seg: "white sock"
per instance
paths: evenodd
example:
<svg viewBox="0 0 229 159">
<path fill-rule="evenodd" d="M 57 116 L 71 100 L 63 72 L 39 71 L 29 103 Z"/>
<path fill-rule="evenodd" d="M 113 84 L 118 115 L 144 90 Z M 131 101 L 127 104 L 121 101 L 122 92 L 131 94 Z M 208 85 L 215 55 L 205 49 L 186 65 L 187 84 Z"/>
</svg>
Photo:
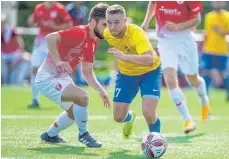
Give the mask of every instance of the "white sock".
<svg viewBox="0 0 229 159">
<path fill-rule="evenodd" d="M 73 112 L 75 120 L 76 123 L 79 129 L 79 134 L 81 135 L 88 131 L 88 107 L 83 107 L 76 104 L 73 104 Z"/>
<path fill-rule="evenodd" d="M 59 118 L 51 125 L 47 132 L 47 134 L 51 137 L 58 135 L 59 132 L 67 128 L 73 124 L 74 122 L 75 121 L 68 117 L 68 116 L 66 111 L 64 111 L 64 112 L 60 114 Z"/>
<path fill-rule="evenodd" d="M 35 86 L 35 81 L 36 75 L 32 74 L 31 74 L 31 80 L 32 94 L 33 100 L 35 100 L 39 101 L 38 97 L 39 95 L 39 93 L 36 87 Z"/>
<path fill-rule="evenodd" d="M 176 106 L 176 107 L 178 110 L 182 115 L 185 121 L 186 120 L 192 120 L 191 116 L 187 107 L 186 100 L 184 95 L 181 89 L 179 88 L 181 87 L 176 87 L 178 88 L 170 89 L 169 90 L 169 94 L 171 98 Z"/>
<path fill-rule="evenodd" d="M 200 78 L 201 82 L 197 88 L 196 89 L 197 92 L 201 100 L 201 105 L 203 106 L 207 106 L 205 105 L 209 104 L 209 100 L 207 94 L 206 88 L 206 84 L 203 78 L 201 76 Z"/>
</svg>

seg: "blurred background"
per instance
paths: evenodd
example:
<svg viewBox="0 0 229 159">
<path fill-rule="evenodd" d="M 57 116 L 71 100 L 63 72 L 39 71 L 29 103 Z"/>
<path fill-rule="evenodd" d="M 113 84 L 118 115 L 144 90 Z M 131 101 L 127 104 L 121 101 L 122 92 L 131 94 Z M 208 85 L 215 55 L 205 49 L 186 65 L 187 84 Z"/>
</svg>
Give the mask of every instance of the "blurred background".
<svg viewBox="0 0 229 159">
<path fill-rule="evenodd" d="M 13 84 L 20 85 L 29 84 L 30 77 L 30 73 L 29 69 L 31 66 L 30 62 L 31 60 L 31 54 L 33 47 L 33 42 L 37 34 L 39 29 L 32 26 L 28 24 L 28 20 L 29 16 L 33 13 L 35 6 L 41 2 L 35 1 L 1 1 L 1 20 L 4 24 L 6 28 L 10 28 L 15 29 L 16 33 L 21 37 L 21 41 L 23 41 L 23 48 L 20 48 L 23 52 L 17 62 L 13 62 L 12 67 L 8 69 L 6 77 L 3 77 L 2 84 Z M 102 84 L 107 85 L 111 84 L 113 76 L 112 71 L 114 66 L 112 57 L 108 54 L 105 53 L 108 48 L 108 44 L 104 41 L 99 42 L 99 47 L 95 56 L 96 56 L 95 68 L 98 78 Z M 88 14 L 91 7 L 98 2 L 79 2 L 61 1 L 60 3 L 66 6 L 67 11 L 69 12 L 73 19 L 74 25 L 87 24 Z M 125 7 L 129 21 L 140 26 L 144 18 L 148 2 L 142 2 L 120 2 L 118 3 Z M 204 34 L 205 30 L 204 25 L 204 21 L 206 14 L 212 11 L 213 7 L 211 6 L 211 2 L 202 2 L 203 5 L 202 18 L 201 24 L 198 27 L 193 37 L 198 42 L 200 57 L 203 51 L 203 43 L 205 38 Z M 154 31 L 155 26 L 155 22 L 153 19 L 150 24 L 150 29 L 148 33 L 150 39 L 155 50 L 157 45 L 156 35 Z M 216 88 L 223 88 L 223 84 L 222 79 L 217 79 L 217 71 L 213 71 L 213 78 L 212 86 Z M 75 83 L 81 85 L 86 85 L 85 81 L 81 78 L 80 72 L 76 71 L 74 75 Z M 188 86 L 181 73 L 180 76 L 180 86 L 183 87 Z M 114 4 L 117 2 L 106 2 L 109 4 Z M 229 10 L 228 5 L 224 9 Z M 227 38 L 227 43 L 229 40 Z M 138 12 L 135 11 L 138 9 Z M 3 43 L 0 44 L 4 45 Z"/>
<path fill-rule="evenodd" d="M 35 1 L 1 1 L 1 17 L 2 25 L 4 22 L 5 28 L 15 29 L 15 33 L 21 37 L 21 42 L 19 41 L 18 43 L 22 43 L 21 53 L 21 57 L 11 64 L 5 74 L 3 69 L 2 71 L 2 84 L 7 84 L 22 85 L 29 84 L 30 82 L 31 54 L 33 47 L 33 43 L 39 29 L 32 26 L 28 24 L 28 20 L 29 16 L 33 13 L 35 6 L 41 2 Z M 104 41 L 99 42 L 99 47 L 96 54 L 95 70 L 99 79 L 101 83 L 107 86 L 111 84 L 113 76 L 112 71 L 114 67 L 113 61 L 112 57 L 108 54 L 105 53 L 108 48 L 108 44 Z M 75 25 L 87 24 L 88 13 L 89 13 L 91 7 L 98 2 L 79 2 L 61 1 L 60 3 L 64 5 L 71 16 L 72 16 L 74 24 Z M 125 7 L 129 21 L 140 26 L 144 18 L 148 2 L 120 2 L 118 3 Z M 198 43 L 200 56 L 200 59 L 203 51 L 203 45 L 205 37 L 204 34 L 205 30 L 204 24 L 206 14 L 212 11 L 213 7 L 211 6 L 211 2 L 202 2 L 203 5 L 202 18 L 201 24 L 198 27 L 193 36 Z M 150 24 L 150 29 L 148 33 L 150 39 L 156 51 L 157 44 L 156 35 L 154 31 L 155 26 L 155 22 L 153 19 Z M 214 78 L 211 83 L 211 86 L 218 88 L 224 88 L 222 80 L 223 79 L 217 78 L 218 71 L 213 70 L 211 78 Z M 75 71 L 77 72 L 73 75 L 75 80 L 76 84 L 81 85 L 86 85 L 85 81 L 82 78 L 79 71 Z M 179 74 L 180 82 L 180 86 L 183 87 L 188 86 L 182 75 L 183 74 Z M 106 2 L 111 5 L 117 2 Z M 224 8 L 228 10 L 228 5 Z M 1 43 L 2 47 L 5 44 Z M 227 43 L 229 40 L 227 37 Z M 135 11 L 138 9 L 138 12 Z"/>
</svg>

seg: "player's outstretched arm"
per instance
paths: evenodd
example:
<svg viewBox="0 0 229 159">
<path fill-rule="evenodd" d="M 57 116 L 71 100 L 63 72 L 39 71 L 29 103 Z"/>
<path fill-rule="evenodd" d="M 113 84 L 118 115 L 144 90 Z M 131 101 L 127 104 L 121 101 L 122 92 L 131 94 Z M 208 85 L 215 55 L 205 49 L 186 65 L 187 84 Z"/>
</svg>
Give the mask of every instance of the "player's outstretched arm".
<svg viewBox="0 0 229 159">
<path fill-rule="evenodd" d="M 51 21 L 50 20 L 47 24 L 47 25 L 57 31 L 60 30 L 62 30 L 67 29 L 73 26 L 73 22 L 67 22 L 63 24 L 58 24 L 58 25 Z"/>
<path fill-rule="evenodd" d="M 117 58 L 121 59 L 122 60 L 129 61 L 136 64 L 149 66 L 154 64 L 154 51 L 152 50 L 145 52 L 144 53 L 140 55 L 126 54 L 125 54 L 119 50 L 115 48 L 112 48 L 108 49 L 109 54 L 110 53 Z"/>
<path fill-rule="evenodd" d="M 106 92 L 100 84 L 96 78 L 96 77 L 93 70 L 93 63 L 88 63 L 90 62 L 83 61 L 82 64 L 82 73 L 85 80 L 88 84 L 100 93 L 100 95 L 104 102 L 104 106 L 107 108 L 109 108 L 111 106 L 108 96 Z"/>
<path fill-rule="evenodd" d="M 155 14 L 155 12 L 156 6 L 153 2 L 149 1 L 147 10 L 144 21 L 143 22 L 141 26 L 142 29 L 146 31 L 147 31 L 149 24 L 152 18 Z"/>
<path fill-rule="evenodd" d="M 57 67 L 57 72 L 59 73 L 68 72 L 66 73 L 70 74 L 72 73 L 72 69 L 68 62 L 63 61 L 62 62 L 57 48 L 57 44 L 62 41 L 61 40 L 60 36 L 58 32 L 53 32 L 55 33 L 48 34 L 46 37 L 48 48 L 49 49 L 49 53 L 51 56 L 54 62 L 56 63 Z"/>
<path fill-rule="evenodd" d="M 46 39 L 49 51 L 50 54 L 55 63 L 58 63 L 60 60 L 61 62 L 61 60 L 60 56 L 58 52 L 57 45 L 61 40 L 60 35 L 56 32 L 52 33 L 51 33 L 46 36 Z"/>
<path fill-rule="evenodd" d="M 189 29 L 197 26 L 201 21 L 201 16 L 199 12 L 198 14 L 194 15 L 194 18 L 185 22 L 181 23 L 176 23 L 169 21 L 164 22 L 166 23 L 164 27 L 168 30 L 173 31 L 181 31 Z"/>
</svg>

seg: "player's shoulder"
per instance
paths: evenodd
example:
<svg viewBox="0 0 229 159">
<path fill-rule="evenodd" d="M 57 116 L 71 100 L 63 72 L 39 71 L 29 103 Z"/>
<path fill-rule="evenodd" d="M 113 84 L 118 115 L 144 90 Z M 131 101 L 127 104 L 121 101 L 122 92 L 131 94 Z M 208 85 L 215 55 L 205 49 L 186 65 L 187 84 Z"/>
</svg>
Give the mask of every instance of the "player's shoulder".
<svg viewBox="0 0 229 159">
<path fill-rule="evenodd" d="M 58 2 L 55 2 L 55 7 L 60 10 L 65 10 L 65 6 Z"/>
<path fill-rule="evenodd" d="M 75 36 L 76 35 L 79 37 L 87 37 L 85 36 L 89 35 L 89 30 L 88 26 L 83 25 L 79 25 L 77 26 L 73 26 L 72 29 L 72 33 L 73 31 Z"/>
<path fill-rule="evenodd" d="M 108 28 L 109 27 L 106 27 L 103 33 L 103 34 L 106 40 L 107 39 L 108 39 L 112 37 L 112 36 Z"/>
<path fill-rule="evenodd" d="M 226 10 L 222 10 L 222 12 L 228 19 L 229 15 L 229 11 Z"/>
<path fill-rule="evenodd" d="M 39 10 L 44 8 L 44 3 L 42 3 L 44 2 L 40 3 L 35 6 L 35 10 Z"/>
<path fill-rule="evenodd" d="M 87 30 L 86 26 L 82 25 L 78 25 L 80 26 L 74 26 L 69 29 L 76 32 L 78 32 L 79 34 L 82 33 L 86 33 L 87 31 Z"/>
<path fill-rule="evenodd" d="M 130 34 L 134 36 L 134 35 L 145 34 L 144 30 L 142 28 L 135 24 L 127 24 L 128 29 L 129 31 L 128 30 L 129 34 Z"/>
<path fill-rule="evenodd" d="M 205 16 L 207 18 L 212 18 L 218 14 L 214 11 L 210 11 L 212 12 L 208 12 Z"/>
</svg>

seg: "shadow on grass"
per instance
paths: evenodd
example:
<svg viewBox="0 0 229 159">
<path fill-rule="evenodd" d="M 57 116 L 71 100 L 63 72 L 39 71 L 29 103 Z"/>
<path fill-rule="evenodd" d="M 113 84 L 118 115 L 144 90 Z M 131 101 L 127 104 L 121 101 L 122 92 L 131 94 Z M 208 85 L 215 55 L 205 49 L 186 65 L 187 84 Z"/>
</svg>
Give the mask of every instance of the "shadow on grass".
<svg viewBox="0 0 229 159">
<path fill-rule="evenodd" d="M 130 155 L 129 152 L 131 151 L 127 150 L 120 150 L 122 151 L 118 151 L 109 153 L 109 157 L 106 157 L 106 159 L 146 159 L 146 158 L 143 154 L 135 155 Z"/>
<path fill-rule="evenodd" d="M 167 136 L 166 138 L 169 144 L 170 143 L 191 143 L 192 141 L 191 142 L 192 139 L 200 137 L 205 135 L 205 133 L 198 133 L 198 134 L 182 136 L 175 136 L 171 137 Z"/>
<path fill-rule="evenodd" d="M 169 136 L 166 136 L 166 137 L 168 144 L 171 143 L 189 143 L 193 142 L 191 141 L 192 139 L 200 137 L 205 135 L 207 133 L 199 133 L 197 134 L 180 136 L 171 136 L 173 137 Z M 139 143 L 140 142 L 143 140 L 138 138 L 136 139 Z"/>
<path fill-rule="evenodd" d="M 71 154 L 80 155 L 89 156 L 93 156 L 95 157 L 99 155 L 97 154 L 92 153 L 88 153 L 84 152 L 84 150 L 89 148 L 84 147 L 71 146 L 69 145 L 55 144 L 55 145 L 52 146 L 54 147 L 42 147 L 44 146 L 33 148 L 28 148 L 28 150 L 42 152 L 42 153 L 53 154 Z"/>
</svg>

